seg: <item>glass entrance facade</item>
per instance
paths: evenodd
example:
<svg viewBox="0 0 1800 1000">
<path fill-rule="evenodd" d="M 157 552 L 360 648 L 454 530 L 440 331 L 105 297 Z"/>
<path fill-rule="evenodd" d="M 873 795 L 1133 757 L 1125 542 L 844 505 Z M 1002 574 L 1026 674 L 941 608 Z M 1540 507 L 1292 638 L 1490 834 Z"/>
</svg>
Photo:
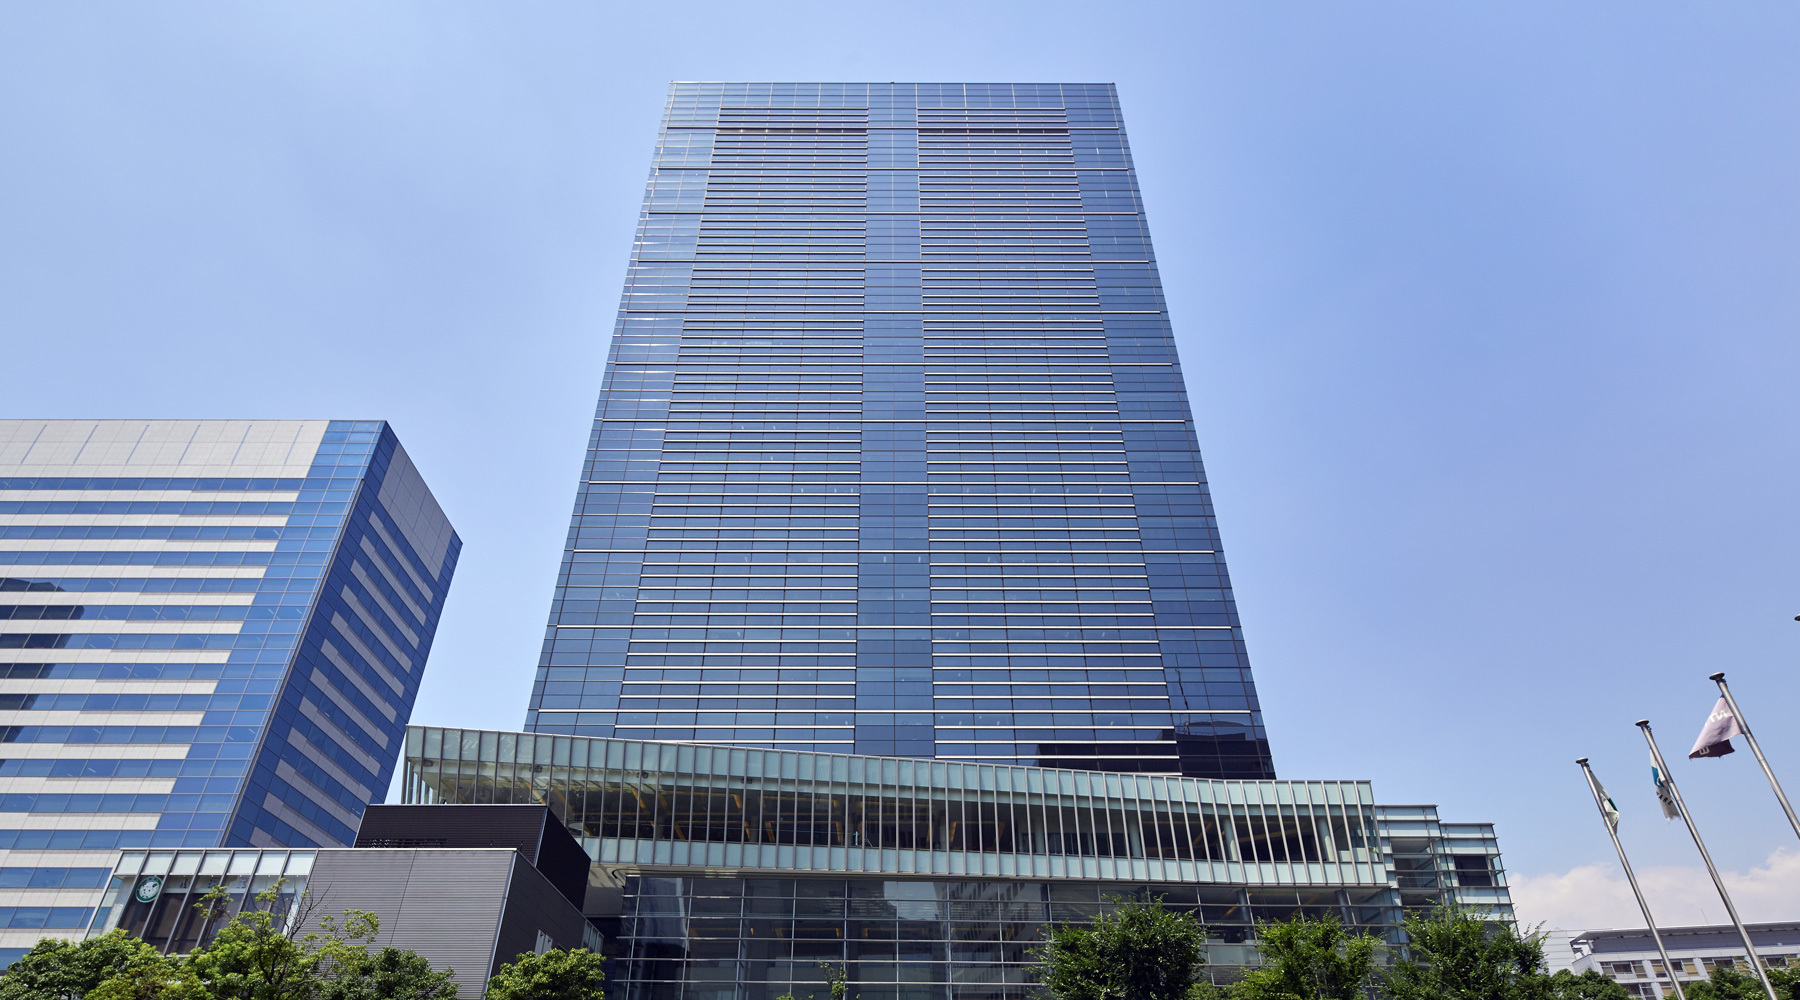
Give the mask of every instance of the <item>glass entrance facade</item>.
<svg viewBox="0 0 1800 1000">
<path fill-rule="evenodd" d="M 865 1000 L 1022 1000 L 1031 994 L 1031 949 L 1051 925 L 1088 919 L 1123 898 L 1162 897 L 1170 907 L 1194 911 L 1208 928 L 1209 975 L 1226 983 L 1254 963 L 1257 922 L 1329 914 L 1398 945 L 1403 913 L 1453 902 L 1510 921 L 1512 907 L 1491 826 L 1441 823 L 1433 807 L 1380 805 L 1367 781 L 1225 780 L 468 730 L 411 727 L 401 793 L 407 803 L 548 803 L 593 858 L 587 912 L 605 936 L 609 995 L 624 1000 L 762 1000 L 824 992 L 821 963 L 842 968 Z"/>
<path fill-rule="evenodd" d="M 1103 84 L 675 84 L 669 94 L 525 728 L 540 732 L 1255 779 L 1274 776 L 1114 88 Z"/>
</svg>

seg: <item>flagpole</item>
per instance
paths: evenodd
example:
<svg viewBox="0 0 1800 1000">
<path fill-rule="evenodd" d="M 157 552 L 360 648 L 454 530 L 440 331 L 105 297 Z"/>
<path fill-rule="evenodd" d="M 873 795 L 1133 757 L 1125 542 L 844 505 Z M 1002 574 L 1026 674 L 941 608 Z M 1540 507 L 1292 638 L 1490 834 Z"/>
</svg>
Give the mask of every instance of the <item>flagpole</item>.
<svg viewBox="0 0 1800 1000">
<path fill-rule="evenodd" d="M 1716 682 L 1748 744 L 1768 780 L 1796 835 L 1800 837 L 1800 819 L 1786 797 L 1725 681 L 1723 672 L 1716 672 L 1708 678 Z"/>
<path fill-rule="evenodd" d="M 1749 961 L 1770 1000 L 1780 1000 L 1774 989 L 1758 956 L 1750 936 L 1738 913 L 1691 817 L 1654 739 L 1648 719 L 1637 721 L 1648 743 L 1653 763 L 1658 771 L 1691 835 L 1721 898 L 1723 904 L 1748 952 Z"/>
<path fill-rule="evenodd" d="M 1584 757 L 1576 760 L 1588 782 L 1597 807 L 1607 828 L 1622 866 L 1655 944 L 1678 1000 L 1686 1000 L 1678 975 L 1680 970 L 1671 961 L 1647 903 L 1641 891 L 1616 830 L 1613 819 L 1607 812 L 1603 793 L 1588 763 L 1588 758 Z"/>
</svg>

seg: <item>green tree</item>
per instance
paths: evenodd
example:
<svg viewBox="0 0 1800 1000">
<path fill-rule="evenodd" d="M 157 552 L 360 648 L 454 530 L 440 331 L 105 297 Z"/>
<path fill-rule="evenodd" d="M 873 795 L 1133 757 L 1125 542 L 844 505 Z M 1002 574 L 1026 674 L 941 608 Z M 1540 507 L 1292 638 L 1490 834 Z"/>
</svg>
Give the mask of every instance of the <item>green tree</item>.
<svg viewBox="0 0 1800 1000">
<path fill-rule="evenodd" d="M 1158 897 L 1147 902 L 1116 900 L 1112 912 L 1098 915 L 1085 925 L 1065 925 L 1054 929 L 1047 941 L 1032 952 L 1041 965 L 1036 972 L 1046 992 L 1055 1000 L 1188 1000 L 1210 993 L 1210 984 L 1197 984 L 1196 978 L 1205 961 L 1205 930 L 1190 912 L 1169 911 Z"/>
<path fill-rule="evenodd" d="M 819 962 L 818 967 L 825 971 L 830 1000 L 847 1000 L 849 993 L 849 982 L 847 972 L 843 966 L 824 962 Z M 797 1000 L 792 993 L 778 996 L 775 1000 Z M 815 1000 L 814 995 L 810 994 L 808 1000 Z"/>
<path fill-rule="evenodd" d="M 363 948 L 343 948 L 332 955 L 329 968 L 319 983 L 317 1000 L 456 1000 L 457 992 L 452 969 L 434 971 L 426 959 L 414 952 L 389 946 L 371 955 Z"/>
<path fill-rule="evenodd" d="M 1709 979 L 1683 984 L 1688 1000 L 1767 1000 L 1767 995 L 1757 977 L 1750 971 L 1737 967 L 1718 966 L 1709 974 Z M 1769 969 L 1768 975 L 1777 995 L 1785 1000 L 1800 1000 L 1800 970 L 1784 969 Z"/>
<path fill-rule="evenodd" d="M 585 949 L 552 949 L 541 954 L 522 953 L 513 962 L 505 964 L 488 982 L 487 1000 L 603 1000 L 603 956 Z"/>
<path fill-rule="evenodd" d="M 455 1000 L 450 971 L 434 972 L 426 960 L 410 951 L 386 947 L 371 956 L 367 944 L 380 930 L 375 915 L 354 910 L 316 920 L 320 929 L 301 935 L 297 929 L 309 922 L 309 904 L 302 895 L 291 918 L 281 903 L 280 883 L 255 897 L 258 904 L 233 916 L 206 946 L 183 958 L 161 956 L 151 946 L 120 931 L 79 945 L 44 941 L 19 965 L 0 978 L 0 1000 L 360 1000 Z M 207 921 L 219 919 L 228 900 L 222 887 L 203 897 L 196 907 Z"/>
<path fill-rule="evenodd" d="M 216 1000 L 215 995 L 194 977 L 182 959 L 167 956 L 161 964 L 136 966 L 108 979 L 87 996 L 85 1000 Z"/>
<path fill-rule="evenodd" d="M 1565 968 L 1551 976 L 1543 977 L 1543 995 L 1550 1000 L 1631 1000 L 1633 995 L 1622 985 L 1596 970 L 1590 968 L 1578 976 Z"/>
<path fill-rule="evenodd" d="M 844 966 L 821 962 L 818 966 L 825 971 L 830 1000 L 848 1000 L 849 995 L 848 976 Z"/>
<path fill-rule="evenodd" d="M 280 884 L 255 897 L 263 908 L 248 908 L 235 915 L 204 949 L 196 950 L 181 963 L 181 978 L 169 986 L 173 995 L 180 996 L 196 991 L 212 1000 L 311 1000 L 318 993 L 321 965 L 331 959 L 354 964 L 366 941 L 378 933 L 379 921 L 372 913 L 347 910 L 341 919 L 325 915 L 319 921 L 323 932 L 296 933 L 307 917 L 304 904 L 294 920 L 278 908 Z M 226 899 L 222 887 L 196 905 L 210 918 L 216 916 Z"/>
<path fill-rule="evenodd" d="M 1373 978 L 1380 941 L 1369 933 L 1352 935 L 1334 915 L 1312 920 L 1302 914 L 1289 921 L 1259 924 L 1256 943 L 1264 963 L 1227 990 L 1232 1000 L 1362 1000 Z"/>
<path fill-rule="evenodd" d="M 1469 910 L 1446 905 L 1426 916 L 1410 915 L 1405 920 L 1410 954 L 1394 964 L 1386 978 L 1385 988 L 1392 1000 L 1537 1000 L 1546 994 L 1550 977 L 1545 976 L 1541 937 L 1531 934 L 1521 935 L 1512 925 L 1485 920 Z"/>
<path fill-rule="evenodd" d="M 124 932 L 116 930 L 103 936 L 79 942 L 45 938 L 9 967 L 0 979 L 0 1000 L 78 1000 L 109 979 L 146 967 L 161 967 L 165 961 L 155 948 Z"/>
</svg>

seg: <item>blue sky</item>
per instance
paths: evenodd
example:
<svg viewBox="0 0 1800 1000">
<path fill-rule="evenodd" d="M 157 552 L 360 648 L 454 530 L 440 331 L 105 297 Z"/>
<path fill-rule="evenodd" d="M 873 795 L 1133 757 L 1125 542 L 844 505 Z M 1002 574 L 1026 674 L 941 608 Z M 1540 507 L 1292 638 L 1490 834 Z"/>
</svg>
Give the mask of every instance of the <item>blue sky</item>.
<svg viewBox="0 0 1800 1000">
<path fill-rule="evenodd" d="M 1634 859 L 1692 883 L 1694 859 L 1684 833 L 1657 818 L 1635 718 L 1653 718 L 1673 757 L 1685 752 L 1713 700 L 1706 673 L 1727 669 L 1772 758 L 1800 791 L 1800 732 L 1793 726 L 1800 609 L 1796 377 L 1800 372 L 1800 10 L 1773 4 L 651 4 L 169 4 L 0 7 L 0 416 L 376 416 L 392 420 L 466 542 L 416 720 L 507 729 L 520 725 L 664 88 L 677 79 L 1074 80 L 1118 83 L 1280 773 L 1292 777 L 1370 777 L 1385 801 L 1438 801 L 1449 818 L 1493 819 L 1534 921 L 1612 921 L 1580 903 L 1616 888 L 1605 840 L 1572 758 L 1588 754 L 1620 803 Z M 1777 907 L 1800 893 L 1798 849 L 1747 755 L 1672 765 L 1721 862 Z"/>
</svg>

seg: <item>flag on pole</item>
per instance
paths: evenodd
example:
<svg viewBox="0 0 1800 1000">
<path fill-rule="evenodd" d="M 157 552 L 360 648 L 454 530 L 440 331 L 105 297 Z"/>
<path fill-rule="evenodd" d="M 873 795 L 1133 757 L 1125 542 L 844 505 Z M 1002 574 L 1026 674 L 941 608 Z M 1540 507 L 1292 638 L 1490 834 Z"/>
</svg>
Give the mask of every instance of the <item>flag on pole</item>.
<svg viewBox="0 0 1800 1000">
<path fill-rule="evenodd" d="M 1665 819 L 1671 820 L 1679 816 L 1680 812 L 1663 774 L 1656 764 L 1653 755 L 1651 766 L 1653 782 L 1658 800 Z"/>
<path fill-rule="evenodd" d="M 1619 812 L 1615 804 L 1597 778 L 1592 776 L 1590 772 L 1595 790 L 1600 801 L 1603 815 L 1611 830 L 1616 833 L 1619 821 Z"/>
<path fill-rule="evenodd" d="M 1730 741 L 1732 737 L 1744 735 L 1744 731 L 1739 721 L 1731 710 L 1727 699 L 1721 697 L 1706 721 L 1694 747 L 1689 753 L 1689 758 L 1717 757 L 1736 752 Z"/>
</svg>

